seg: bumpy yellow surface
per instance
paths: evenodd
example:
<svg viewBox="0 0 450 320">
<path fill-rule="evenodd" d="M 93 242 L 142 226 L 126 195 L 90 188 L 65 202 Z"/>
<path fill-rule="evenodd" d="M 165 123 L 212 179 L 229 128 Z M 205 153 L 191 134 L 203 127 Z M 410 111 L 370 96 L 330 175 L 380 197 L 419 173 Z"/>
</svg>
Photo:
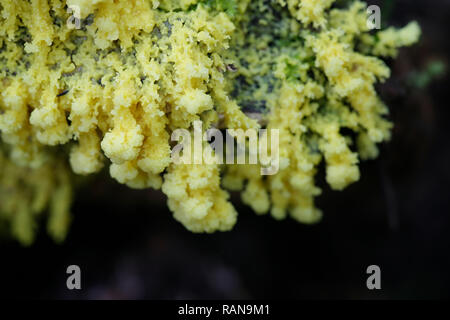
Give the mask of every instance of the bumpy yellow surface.
<svg viewBox="0 0 450 320">
<path fill-rule="evenodd" d="M 384 117 L 389 111 L 376 94 L 374 84 L 389 77 L 389 69 L 379 57 L 395 57 L 398 47 L 415 43 L 421 33 L 415 22 L 400 30 L 390 29 L 374 32 L 367 30 L 365 4 L 355 1 L 344 7 L 336 6 L 333 0 L 202 0 L 0 0 L 0 223 L 10 226 L 13 234 L 24 243 L 32 243 L 36 215 L 50 207 L 49 230 L 58 241 L 63 239 L 68 225 L 73 173 L 80 175 L 96 174 L 106 165 L 114 179 L 133 188 L 162 188 L 174 217 L 194 232 L 228 231 L 235 225 L 237 214 L 225 189 L 242 191 L 242 199 L 259 214 L 270 213 L 279 220 L 289 214 L 300 222 L 313 223 L 322 215 L 313 203 L 321 191 L 314 182 L 319 162 L 326 161 L 326 180 L 333 189 L 340 190 L 359 179 L 358 161 L 378 156 L 376 144 L 389 139 L 391 124 Z M 258 165 L 171 165 L 170 134 L 177 128 L 192 129 L 193 121 L 202 120 L 206 129 L 220 122 L 223 128 L 259 128 L 260 124 L 245 114 L 258 113 L 267 127 L 280 129 L 280 172 L 273 176 L 261 177 Z M 66 6 L 79 6 L 81 18 L 79 30 L 69 28 L 66 22 L 71 19 Z M 356 142 L 341 133 L 343 127 L 356 133 Z M 354 142 L 359 152 L 351 150 Z"/>
</svg>

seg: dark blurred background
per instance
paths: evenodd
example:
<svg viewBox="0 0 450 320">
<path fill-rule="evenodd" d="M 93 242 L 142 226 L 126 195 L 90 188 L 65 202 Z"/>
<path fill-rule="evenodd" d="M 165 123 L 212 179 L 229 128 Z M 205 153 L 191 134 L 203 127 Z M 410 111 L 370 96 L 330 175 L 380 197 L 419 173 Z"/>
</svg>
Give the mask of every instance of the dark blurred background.
<svg viewBox="0 0 450 320">
<path fill-rule="evenodd" d="M 323 182 L 323 173 L 320 178 L 324 191 L 317 204 L 324 212 L 324 220 L 316 226 L 304 226 L 290 219 L 278 223 L 269 216 L 258 217 L 240 202 L 238 195 L 233 195 L 239 215 L 238 223 L 232 232 L 209 235 L 193 235 L 173 219 L 159 191 L 133 191 L 101 176 L 78 193 L 73 207 L 74 221 L 66 242 L 62 245 L 54 244 L 47 236 L 43 227 L 34 246 L 25 249 L 15 242 L 1 242 L 0 247 L 0 296 L 11 298 L 111 299 L 192 299 L 286 298 L 329 299 L 379 299 L 450 298 L 450 122 L 448 104 L 449 80 L 448 76 L 450 0 L 417 1 L 402 0 L 370 1 L 381 6 L 384 20 L 391 25 L 402 26 L 411 20 L 418 20 L 423 30 L 422 44 L 402 51 L 397 61 L 388 61 L 393 71 L 392 79 L 377 88 L 390 109 L 395 126 L 392 142 L 383 146 L 379 160 L 363 163 L 361 181 L 342 192 L 331 191 Z M 82 291 L 66 290 L 66 267 L 73 264 L 80 265 L 82 272 Z M 381 266 L 382 290 L 369 291 L 366 286 L 366 268 L 373 264 Z"/>
</svg>

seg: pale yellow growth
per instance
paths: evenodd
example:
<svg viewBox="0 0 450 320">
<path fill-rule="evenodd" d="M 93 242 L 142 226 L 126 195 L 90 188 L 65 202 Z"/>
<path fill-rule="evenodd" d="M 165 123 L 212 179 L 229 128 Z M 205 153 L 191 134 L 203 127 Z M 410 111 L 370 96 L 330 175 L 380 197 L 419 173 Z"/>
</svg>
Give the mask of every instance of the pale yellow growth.
<svg viewBox="0 0 450 320">
<path fill-rule="evenodd" d="M 396 57 L 398 53 L 398 48 L 404 46 L 409 46 L 416 43 L 419 39 L 421 34 L 421 29 L 417 22 L 412 22 L 403 28 L 399 30 L 397 30 L 391 27 L 383 31 L 380 31 L 377 35 L 379 39 L 375 46 L 373 50 L 373 55 Z"/>
<path fill-rule="evenodd" d="M 336 0 L 277 0 L 283 6 L 287 5 L 293 17 L 297 19 L 307 26 L 312 23 L 316 27 L 325 27 L 327 21 L 325 15 L 325 10 L 329 8 Z"/>
<path fill-rule="evenodd" d="M 228 201 L 228 193 L 220 188 L 220 179 L 218 165 L 171 165 L 168 172 L 164 177 L 163 191 L 169 198 L 168 203 L 169 207 L 174 213 L 175 218 L 186 226 L 186 228 L 193 232 L 203 232 L 226 231 L 230 230 L 236 222 L 237 217 L 237 213 L 233 207 Z"/>
<path fill-rule="evenodd" d="M 358 161 L 378 156 L 377 144 L 390 138 L 391 123 L 384 118 L 388 110 L 376 93 L 373 85 L 390 77 L 388 66 L 376 56 L 395 56 L 399 47 L 417 42 L 421 30 L 415 22 L 400 30 L 390 28 L 373 35 L 367 31 L 365 5 L 355 0 L 347 9 L 332 9 L 333 0 L 279 0 L 268 3 L 261 0 L 236 1 L 231 13 L 222 12 L 213 5 L 221 1 L 179 0 L 0 0 L 0 219 L 11 225 L 12 233 L 24 243 L 30 243 L 34 235 L 34 216 L 49 207 L 48 231 L 58 240 L 62 240 L 67 231 L 72 180 L 69 169 L 80 176 L 96 173 L 106 166 L 114 179 L 133 188 L 162 188 L 176 219 L 193 232 L 226 231 L 234 226 L 237 214 L 221 186 L 234 191 L 242 190 L 242 199 L 258 214 L 271 213 L 277 220 L 290 216 L 301 222 L 312 223 L 320 219 L 321 213 L 313 201 L 322 191 L 314 184 L 318 166 L 323 160 L 326 165 L 326 180 L 333 189 L 341 190 L 359 179 Z M 178 128 L 192 130 L 193 121 L 202 120 L 205 130 L 217 124 L 224 128 L 243 129 L 266 127 L 280 130 L 280 170 L 275 176 L 261 177 L 259 165 L 245 166 L 179 165 L 171 164 L 171 133 Z M 80 9 L 80 30 L 69 29 L 67 23 L 73 13 L 66 12 L 67 6 Z M 259 122 L 246 115 L 244 104 L 259 105 Z M 342 134 L 344 128 L 357 133 L 356 141 Z M 358 152 L 352 151 L 351 146 L 356 142 Z"/>
<path fill-rule="evenodd" d="M 35 220 L 44 210 L 49 209 L 49 218 L 47 224 L 49 233 L 56 241 L 60 241 L 64 240 L 67 234 L 71 217 L 69 212 L 72 199 L 72 185 L 70 174 L 63 161 L 56 157 L 50 161 L 36 169 L 32 169 L 19 166 L 5 157 L 5 153 L 2 149 L 0 144 L 0 165 L 2 169 L 0 172 L 0 219 L 7 222 L 10 226 L 11 232 L 19 241 L 25 245 L 31 244 L 35 237 L 35 231 L 38 227 Z"/>
</svg>

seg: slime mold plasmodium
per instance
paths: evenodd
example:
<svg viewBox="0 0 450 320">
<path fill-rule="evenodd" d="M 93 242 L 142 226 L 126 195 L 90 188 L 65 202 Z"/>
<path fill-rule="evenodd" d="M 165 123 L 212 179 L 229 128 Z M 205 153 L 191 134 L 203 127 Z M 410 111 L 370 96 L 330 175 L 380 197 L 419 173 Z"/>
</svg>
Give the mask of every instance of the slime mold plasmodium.
<svg viewBox="0 0 450 320">
<path fill-rule="evenodd" d="M 327 181 L 331 188 L 341 190 L 360 178 L 358 161 L 378 157 L 377 144 L 389 139 L 392 125 L 386 118 L 388 108 L 377 95 L 373 85 L 390 77 L 390 70 L 382 59 L 396 57 L 398 47 L 411 45 L 418 41 L 421 30 L 415 21 L 401 29 L 368 30 L 366 4 L 358 1 L 347 1 L 344 5 L 332 0 L 60 0 L 0 0 L 0 225 L 24 244 L 32 243 L 40 214 L 47 216 L 48 231 L 56 240 L 63 241 L 69 225 L 74 179 L 108 169 L 111 177 L 128 187 L 161 189 L 168 196 L 168 205 L 177 220 L 193 232 L 229 231 L 236 223 L 237 213 L 229 199 L 229 191 L 241 191 L 242 200 L 258 214 L 270 214 L 278 220 L 290 216 L 302 223 L 315 223 L 322 215 L 313 201 L 322 191 L 314 184 L 319 164 L 325 162 Z M 206 130 L 218 124 L 224 129 L 280 129 L 280 171 L 272 176 L 261 176 L 259 165 L 201 165 L 175 164 L 171 162 L 171 133 L 180 128 L 191 130 L 193 122 L 200 119 Z M 79 8 L 79 28 L 68 28 L 73 13 L 69 8 Z M 344 128 L 354 132 L 354 139 L 342 133 Z"/>
</svg>

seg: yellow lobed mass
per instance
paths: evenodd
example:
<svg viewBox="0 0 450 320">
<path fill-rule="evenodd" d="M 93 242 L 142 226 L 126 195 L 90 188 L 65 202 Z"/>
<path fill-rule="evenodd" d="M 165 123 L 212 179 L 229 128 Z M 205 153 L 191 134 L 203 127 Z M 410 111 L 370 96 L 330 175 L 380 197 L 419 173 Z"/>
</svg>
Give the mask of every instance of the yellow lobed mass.
<svg viewBox="0 0 450 320">
<path fill-rule="evenodd" d="M 399 30 L 391 28 L 376 32 L 368 30 L 366 4 L 348 0 L 345 5 L 329 0 L 50 0 L 0 0 L 0 223 L 25 244 L 32 243 L 38 215 L 49 210 L 48 229 L 56 240 L 63 240 L 70 220 L 69 212 L 74 176 L 97 173 L 106 166 L 114 179 L 133 188 L 161 188 L 176 219 L 193 232 L 209 232 L 230 230 L 236 222 L 237 214 L 225 189 L 241 192 L 243 201 L 259 214 L 271 213 L 278 220 L 289 215 L 300 222 L 313 223 L 320 219 L 322 213 L 314 206 L 314 198 L 322 192 L 314 183 L 318 165 L 325 161 L 327 182 L 333 189 L 340 190 L 359 179 L 359 160 L 377 157 L 377 144 L 389 139 L 392 125 L 385 117 L 388 111 L 374 89 L 375 83 L 389 77 L 390 71 L 381 58 L 396 56 L 398 47 L 416 43 L 420 35 L 420 27 L 414 22 Z M 280 171 L 274 176 L 261 176 L 259 165 L 177 165 L 171 162 L 170 134 L 177 128 L 192 130 L 193 121 L 202 120 L 206 130 L 220 122 L 222 128 L 266 128 L 280 130 Z M 69 27 L 79 10 L 79 30 Z M 341 134 L 343 128 L 353 130 L 355 138 Z M 257 113 L 259 122 L 247 115 Z"/>
</svg>

